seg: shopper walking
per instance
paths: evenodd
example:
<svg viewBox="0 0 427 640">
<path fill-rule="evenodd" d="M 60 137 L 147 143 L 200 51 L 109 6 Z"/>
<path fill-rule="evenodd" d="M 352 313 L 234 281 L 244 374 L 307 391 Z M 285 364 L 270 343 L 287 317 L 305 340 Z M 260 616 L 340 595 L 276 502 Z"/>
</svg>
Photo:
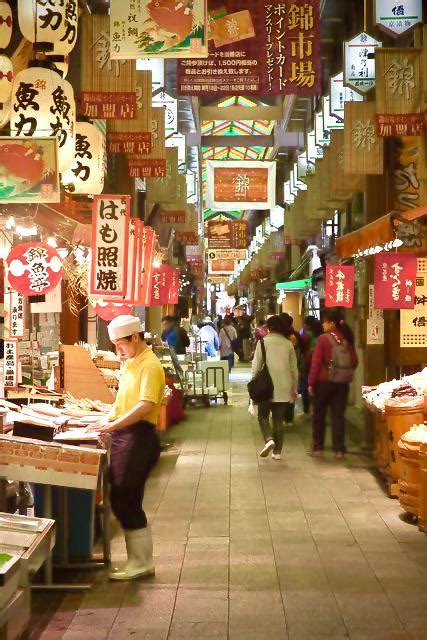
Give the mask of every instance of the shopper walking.
<svg viewBox="0 0 427 640">
<path fill-rule="evenodd" d="M 227 360 L 229 364 L 229 371 L 230 373 L 234 365 L 234 350 L 237 338 L 237 333 L 232 323 L 231 317 L 227 315 L 224 319 L 222 327 L 219 334 L 219 342 L 220 356 L 221 360 Z"/>
<path fill-rule="evenodd" d="M 108 326 L 109 337 L 121 359 L 126 361 L 122 374 L 116 399 L 107 423 L 93 426 L 100 434 L 112 434 L 110 465 L 110 499 L 112 511 L 124 529 L 127 553 L 127 561 L 124 566 L 111 572 L 110 579 L 117 580 L 127 580 L 154 574 L 152 537 L 142 505 L 146 480 L 160 457 L 160 444 L 156 429 L 165 387 L 165 375 L 160 361 L 146 343 L 140 318 L 124 315 L 113 319 Z"/>
<path fill-rule="evenodd" d="M 256 343 L 262 338 L 264 338 L 268 333 L 267 325 L 266 324 L 265 319 L 262 318 L 257 321 L 257 323 L 254 334 Z"/>
<path fill-rule="evenodd" d="M 291 315 L 287 313 L 282 313 L 279 315 L 282 325 L 282 334 L 290 341 L 294 348 L 297 361 L 298 375 L 300 375 L 304 370 L 303 348 L 301 338 L 297 331 L 293 328 L 293 319 Z M 285 417 L 285 422 L 286 426 L 290 427 L 294 424 L 295 410 L 295 400 L 287 406 Z"/>
<path fill-rule="evenodd" d="M 310 408 L 310 395 L 308 389 L 308 377 L 311 365 L 312 356 L 317 339 L 323 332 L 322 324 L 315 316 L 307 316 L 304 320 L 303 328 L 301 332 L 301 340 L 303 360 L 303 365 L 299 374 L 299 391 L 301 395 L 304 413 L 308 415 Z"/>
<path fill-rule="evenodd" d="M 162 336 L 161 334 L 162 341 L 167 343 L 170 348 L 172 348 L 177 355 L 185 355 L 186 351 L 186 346 L 189 346 L 190 341 L 186 332 L 185 329 L 181 328 L 178 319 L 169 315 L 162 318 Z"/>
<path fill-rule="evenodd" d="M 297 396 L 298 372 L 295 351 L 290 341 L 284 337 L 282 321 L 278 316 L 271 316 L 267 322 L 268 335 L 257 343 L 252 366 L 252 376 L 253 378 L 262 367 L 263 361 L 262 347 L 264 344 L 267 364 L 274 386 L 274 392 L 272 400 L 263 402 L 258 406 L 258 420 L 265 441 L 265 445 L 260 453 L 260 457 L 267 457 L 272 450 L 272 458 L 280 461 L 283 445 L 283 425 L 290 403 L 294 402 Z M 270 424 L 270 413 L 272 417 L 273 429 Z"/>
<path fill-rule="evenodd" d="M 218 334 L 212 321 L 210 317 L 206 316 L 203 321 L 199 332 L 199 336 L 202 342 L 202 346 L 204 351 L 207 355 L 211 357 L 215 357 L 219 348 L 219 341 Z"/>
<path fill-rule="evenodd" d="M 323 328 L 325 333 L 318 338 L 314 349 L 309 377 L 309 391 L 313 398 L 313 438 L 311 456 L 322 456 L 324 452 L 324 446 L 327 410 L 329 406 L 331 410 L 333 450 L 337 459 L 342 459 L 346 451 L 345 442 L 345 412 L 348 400 L 349 386 L 358 363 L 358 359 L 354 346 L 354 336 L 350 327 L 342 320 L 337 312 L 331 310 L 325 312 L 323 316 Z"/>
</svg>

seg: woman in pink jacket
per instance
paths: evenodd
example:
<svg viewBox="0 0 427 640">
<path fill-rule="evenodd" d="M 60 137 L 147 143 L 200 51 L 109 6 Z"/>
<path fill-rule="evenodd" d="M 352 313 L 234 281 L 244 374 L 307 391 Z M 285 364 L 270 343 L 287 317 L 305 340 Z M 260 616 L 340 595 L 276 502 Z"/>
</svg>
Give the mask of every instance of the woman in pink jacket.
<svg viewBox="0 0 427 640">
<path fill-rule="evenodd" d="M 329 406 L 331 410 L 332 433 L 333 449 L 337 459 L 342 459 L 346 451 L 345 442 L 345 411 L 347 406 L 349 390 L 349 386 L 359 361 L 354 346 L 354 335 L 350 328 L 334 310 L 327 310 L 323 316 L 323 328 L 325 333 L 318 338 L 313 353 L 308 383 L 310 393 L 313 397 L 313 420 L 312 424 L 313 436 L 311 456 L 323 456 L 326 424 L 326 414 Z"/>
</svg>

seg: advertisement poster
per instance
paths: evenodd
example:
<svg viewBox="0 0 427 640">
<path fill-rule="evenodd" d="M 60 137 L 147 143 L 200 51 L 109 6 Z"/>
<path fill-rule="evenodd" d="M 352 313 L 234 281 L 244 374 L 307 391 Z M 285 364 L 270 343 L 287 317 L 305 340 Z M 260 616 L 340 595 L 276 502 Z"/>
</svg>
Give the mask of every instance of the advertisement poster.
<svg viewBox="0 0 427 640">
<path fill-rule="evenodd" d="M 414 304 L 415 288 L 417 269 L 417 255 L 407 253 L 401 254 L 380 253 L 375 255 L 374 270 L 374 300 L 375 308 L 380 309 L 414 309 Z"/>
<path fill-rule="evenodd" d="M 110 22 L 111 44 L 110 54 L 112 59 L 130 59 L 158 57 L 160 58 L 207 57 L 207 19 L 206 0 L 193 0 L 187 3 L 180 0 L 155 1 L 151 0 L 110 0 Z"/>
<path fill-rule="evenodd" d="M 57 153 L 57 138 L 30 138 L 0 137 L 0 165 L 2 169 L 2 178 L 0 186 L 0 204 L 11 203 L 60 203 L 59 179 Z"/>
<path fill-rule="evenodd" d="M 276 186 L 276 162 L 240 161 L 211 161 L 206 162 L 206 207 L 213 210 L 232 211 L 239 209 L 270 209 L 275 206 Z"/>
<path fill-rule="evenodd" d="M 343 307 L 352 308 L 354 300 L 354 265 L 349 265 L 345 266 L 341 265 L 326 265 L 325 293 L 325 307 Z"/>
<path fill-rule="evenodd" d="M 243 260 L 247 257 L 247 253 L 246 249 L 219 249 L 215 250 L 209 250 L 207 254 L 208 259 L 213 261 L 218 260 Z"/>
<path fill-rule="evenodd" d="M 209 250 L 214 249 L 246 249 L 247 245 L 247 225 L 245 221 L 210 221 L 208 224 L 208 229 L 207 233 Z"/>
<path fill-rule="evenodd" d="M 178 61 L 178 92 L 182 95 L 229 95 L 235 93 L 243 95 L 273 95 L 286 94 L 317 95 L 321 93 L 319 0 L 294 0 L 213 0 L 209 4 L 209 57 L 204 60 L 185 59 Z"/>
<path fill-rule="evenodd" d="M 221 259 L 217 260 L 208 260 L 208 274 L 229 273 L 233 273 L 235 270 L 236 264 L 235 260 L 224 260 Z"/>
</svg>

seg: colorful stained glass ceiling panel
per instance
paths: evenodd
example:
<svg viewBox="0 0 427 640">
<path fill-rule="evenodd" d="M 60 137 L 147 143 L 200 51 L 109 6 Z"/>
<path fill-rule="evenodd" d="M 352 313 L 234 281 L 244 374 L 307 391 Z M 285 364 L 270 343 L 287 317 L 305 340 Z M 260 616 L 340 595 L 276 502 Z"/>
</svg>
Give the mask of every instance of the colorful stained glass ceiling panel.
<svg viewBox="0 0 427 640">
<path fill-rule="evenodd" d="M 201 131 L 203 136 L 210 135 L 224 136 L 249 135 L 270 135 L 274 129 L 275 123 L 274 121 L 262 120 L 239 120 L 235 121 L 223 120 L 213 120 L 209 121 L 203 121 L 201 125 Z"/>
</svg>

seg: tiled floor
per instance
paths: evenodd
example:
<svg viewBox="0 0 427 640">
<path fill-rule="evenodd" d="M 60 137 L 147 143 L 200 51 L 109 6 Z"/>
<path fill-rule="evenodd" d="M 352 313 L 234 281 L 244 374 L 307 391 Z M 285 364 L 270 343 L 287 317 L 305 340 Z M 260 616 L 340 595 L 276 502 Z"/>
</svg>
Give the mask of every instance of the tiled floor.
<svg viewBox="0 0 427 640">
<path fill-rule="evenodd" d="M 284 459 L 280 462 L 258 459 L 261 440 L 256 420 L 249 417 L 244 389 L 245 373 L 237 369 L 232 404 L 204 409 L 189 409 L 187 421 L 167 434 L 173 445 L 163 457 L 148 485 L 145 504 L 153 526 L 157 576 L 153 579 L 125 584 L 109 583 L 101 573 L 90 593 L 60 596 L 35 595 L 38 614 L 33 619 L 31 640 L 127 640 L 175 640 L 182 638 L 229 640 L 321 640 L 427 640 L 427 537 L 402 519 L 398 502 L 388 499 L 368 457 L 352 452 L 345 462 L 335 462 L 329 454 L 324 460 L 311 459 L 304 454 L 309 442 L 309 423 L 301 417 L 286 434 Z M 114 557 L 123 554 L 123 541 L 120 536 L 114 540 Z"/>
</svg>

